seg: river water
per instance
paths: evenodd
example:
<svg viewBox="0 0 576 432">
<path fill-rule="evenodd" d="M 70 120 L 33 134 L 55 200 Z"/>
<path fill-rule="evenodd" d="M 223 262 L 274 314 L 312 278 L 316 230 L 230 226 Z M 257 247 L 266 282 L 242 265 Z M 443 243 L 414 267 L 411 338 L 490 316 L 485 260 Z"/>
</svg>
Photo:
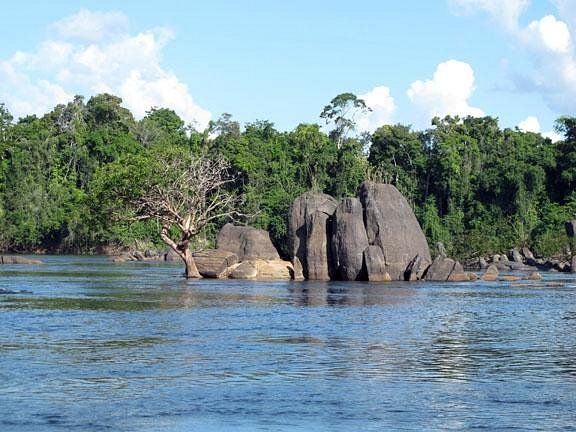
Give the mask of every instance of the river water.
<svg viewBox="0 0 576 432">
<path fill-rule="evenodd" d="M 541 282 L 510 283 L 408 284 L 253 282 L 205 280 L 185 281 L 180 265 L 135 263 L 113 264 L 103 257 L 44 257 L 46 265 L 31 267 L 5 265 L 0 268 L 0 288 L 32 292 L 0 296 L 0 431 L 357 431 L 534 430 L 563 431 L 576 430 L 576 276 L 547 273 Z"/>
</svg>

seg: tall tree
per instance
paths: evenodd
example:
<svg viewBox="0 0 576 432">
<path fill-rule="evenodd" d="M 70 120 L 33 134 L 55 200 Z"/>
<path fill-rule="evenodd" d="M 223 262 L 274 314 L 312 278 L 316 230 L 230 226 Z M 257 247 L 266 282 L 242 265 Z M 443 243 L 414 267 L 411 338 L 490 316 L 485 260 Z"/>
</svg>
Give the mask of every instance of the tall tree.
<svg viewBox="0 0 576 432">
<path fill-rule="evenodd" d="M 327 124 L 333 124 L 333 129 L 330 134 L 331 139 L 336 143 L 339 149 L 349 133 L 355 130 L 356 126 L 356 122 L 355 118 L 358 114 L 362 114 L 371 111 L 363 99 L 359 98 L 352 93 L 342 93 L 333 98 L 328 105 L 326 105 L 320 114 L 320 118 L 324 119 Z"/>
</svg>

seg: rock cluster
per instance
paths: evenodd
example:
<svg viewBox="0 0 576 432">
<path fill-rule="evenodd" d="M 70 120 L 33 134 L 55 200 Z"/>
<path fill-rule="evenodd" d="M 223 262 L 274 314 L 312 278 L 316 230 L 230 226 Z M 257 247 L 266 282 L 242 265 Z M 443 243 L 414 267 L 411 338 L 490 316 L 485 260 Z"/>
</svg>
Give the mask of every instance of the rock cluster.
<svg viewBox="0 0 576 432">
<path fill-rule="evenodd" d="M 217 248 L 213 250 L 207 250 L 193 253 L 194 260 L 201 276 L 208 278 L 255 280 L 289 280 L 295 278 L 294 266 L 289 262 L 281 260 L 277 251 L 271 240 L 267 231 L 245 226 L 235 226 L 227 223 L 221 230 L 217 239 Z"/>
<path fill-rule="evenodd" d="M 567 259 L 549 258 L 535 258 L 534 254 L 526 246 L 519 249 L 515 248 L 501 254 L 495 254 L 490 257 L 481 257 L 475 261 L 466 264 L 467 267 L 484 270 L 491 265 L 495 266 L 500 271 L 523 271 L 530 272 L 539 271 L 576 272 L 576 262 L 573 263 Z"/>
<path fill-rule="evenodd" d="M 393 185 L 365 182 L 360 186 L 357 198 L 346 198 L 339 202 L 324 193 L 308 192 L 297 198 L 291 207 L 289 219 L 290 246 L 291 258 L 295 268 L 301 266 L 304 279 L 312 280 L 364 280 L 375 281 L 398 280 L 416 280 L 422 278 L 425 271 L 432 262 L 426 239 L 416 218 L 409 204 L 399 191 Z"/>
</svg>

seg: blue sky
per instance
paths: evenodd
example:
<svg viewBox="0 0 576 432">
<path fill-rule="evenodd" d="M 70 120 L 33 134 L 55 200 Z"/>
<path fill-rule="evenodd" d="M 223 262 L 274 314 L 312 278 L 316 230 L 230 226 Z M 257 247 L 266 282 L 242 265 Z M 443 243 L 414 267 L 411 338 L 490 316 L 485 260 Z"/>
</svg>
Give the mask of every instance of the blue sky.
<svg viewBox="0 0 576 432">
<path fill-rule="evenodd" d="M 318 113 L 337 94 L 349 91 L 364 97 L 374 110 L 370 116 L 358 120 L 363 129 L 371 130 L 384 123 L 413 124 L 417 129 L 428 127 L 432 115 L 497 115 L 503 127 L 521 127 L 548 133 L 559 115 L 576 115 L 576 0 L 513 0 L 293 1 L 288 2 L 215 0 L 202 2 L 177 0 L 151 1 L 65 1 L 35 2 L 22 0 L 3 10 L 0 33 L 0 98 L 16 116 L 33 112 L 39 115 L 76 94 L 88 96 L 105 90 L 119 95 L 138 118 L 153 105 L 174 108 L 187 122 L 196 122 L 199 128 L 226 111 L 242 122 L 264 119 L 272 121 L 281 129 L 291 129 L 301 122 L 319 122 Z"/>
</svg>

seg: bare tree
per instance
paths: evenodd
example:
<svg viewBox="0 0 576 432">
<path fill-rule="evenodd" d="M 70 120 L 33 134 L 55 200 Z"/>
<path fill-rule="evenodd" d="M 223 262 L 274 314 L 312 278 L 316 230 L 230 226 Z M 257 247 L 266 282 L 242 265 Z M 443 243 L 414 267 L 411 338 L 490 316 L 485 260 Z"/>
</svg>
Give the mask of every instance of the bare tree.
<svg viewBox="0 0 576 432">
<path fill-rule="evenodd" d="M 138 219 L 157 219 L 161 227 L 160 235 L 163 241 L 178 254 L 185 264 L 185 273 L 187 278 L 201 278 L 190 249 L 191 240 L 208 224 L 218 219 L 239 215 L 237 209 L 240 203 L 240 197 L 231 190 L 230 186 L 236 179 L 230 172 L 230 165 L 228 161 L 220 157 L 213 159 L 184 155 L 180 153 L 169 153 L 162 156 L 157 162 L 158 172 L 154 174 L 158 179 L 136 201 L 136 214 Z"/>
</svg>

